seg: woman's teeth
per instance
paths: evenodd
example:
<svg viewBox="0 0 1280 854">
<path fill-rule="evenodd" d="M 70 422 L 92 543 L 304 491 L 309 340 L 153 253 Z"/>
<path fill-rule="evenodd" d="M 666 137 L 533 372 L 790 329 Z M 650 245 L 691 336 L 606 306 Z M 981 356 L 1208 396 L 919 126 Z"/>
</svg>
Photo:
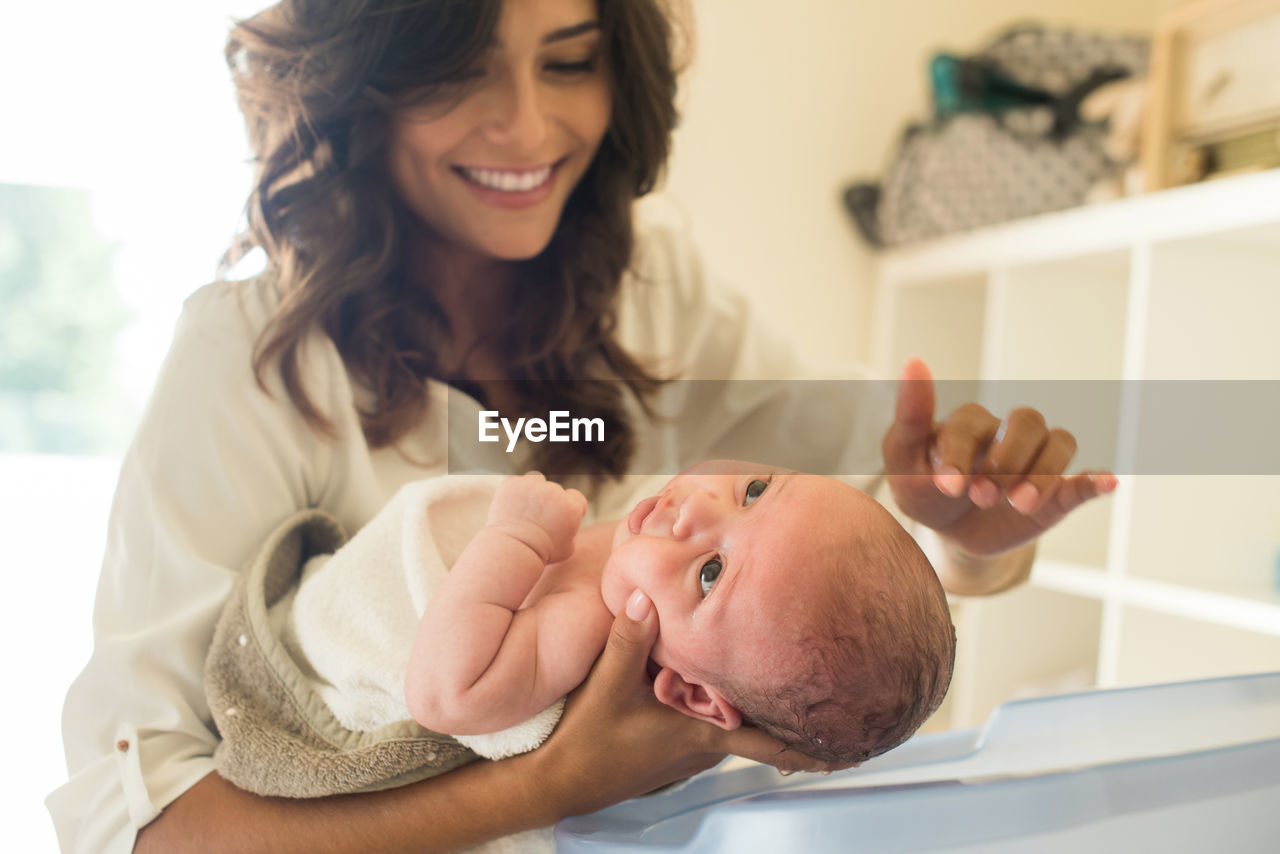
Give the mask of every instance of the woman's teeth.
<svg viewBox="0 0 1280 854">
<path fill-rule="evenodd" d="M 463 174 L 471 181 L 487 188 L 504 192 L 525 192 L 538 188 L 548 180 L 552 171 L 552 166 L 545 166 L 538 169 L 523 171 L 515 171 L 460 167 Z"/>
</svg>

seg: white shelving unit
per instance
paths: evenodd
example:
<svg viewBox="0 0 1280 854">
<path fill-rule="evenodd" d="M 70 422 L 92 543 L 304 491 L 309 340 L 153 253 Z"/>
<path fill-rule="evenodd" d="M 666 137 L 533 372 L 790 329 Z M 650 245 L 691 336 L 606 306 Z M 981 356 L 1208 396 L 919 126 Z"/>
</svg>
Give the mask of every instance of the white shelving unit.
<svg viewBox="0 0 1280 854">
<path fill-rule="evenodd" d="M 1280 171 L 1273 170 L 1030 219 L 883 254 L 878 264 L 874 358 L 883 376 L 893 376 L 912 355 L 926 359 L 939 380 L 977 380 L 979 399 L 995 412 L 1032 404 L 1077 435 L 1079 467 L 1111 467 L 1121 476 L 1117 492 L 1081 509 L 1042 539 L 1030 585 L 986 599 L 955 599 L 953 605 L 961 645 L 951 694 L 944 709 L 948 726 L 973 726 L 1006 699 L 1095 685 L 1102 687 L 1280 669 L 1280 482 L 1275 445 L 1260 449 L 1267 474 L 1189 474 L 1152 472 L 1151 439 L 1165 435 L 1139 401 L 1150 380 L 1280 380 Z M 1262 409 L 1280 413 L 1280 393 Z M 1270 395 L 1280 384 L 1250 387 Z M 940 398 L 948 404 L 948 383 L 940 382 Z M 1191 443 L 1216 441 L 1211 434 L 1195 437 Z M 1266 442 L 1280 443 L 1279 429 Z"/>
</svg>

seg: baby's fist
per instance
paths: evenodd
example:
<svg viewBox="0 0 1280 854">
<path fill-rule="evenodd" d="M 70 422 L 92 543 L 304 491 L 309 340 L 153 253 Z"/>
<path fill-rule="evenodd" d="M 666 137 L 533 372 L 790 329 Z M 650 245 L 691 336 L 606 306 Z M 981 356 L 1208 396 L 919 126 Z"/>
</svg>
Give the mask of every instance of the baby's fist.
<svg viewBox="0 0 1280 854">
<path fill-rule="evenodd" d="M 508 478 L 498 488 L 488 514 L 488 524 L 499 527 L 533 549 L 546 564 L 566 559 L 572 554 L 574 541 L 587 507 L 586 498 L 577 489 L 567 489 L 546 479 L 541 473 L 533 472 Z"/>
</svg>

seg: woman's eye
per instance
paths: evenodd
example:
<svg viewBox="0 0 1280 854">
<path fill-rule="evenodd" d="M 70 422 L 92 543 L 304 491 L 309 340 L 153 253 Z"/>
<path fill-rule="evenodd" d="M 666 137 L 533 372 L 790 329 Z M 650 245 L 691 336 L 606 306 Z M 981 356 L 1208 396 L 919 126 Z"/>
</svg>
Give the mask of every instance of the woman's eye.
<svg viewBox="0 0 1280 854">
<path fill-rule="evenodd" d="M 571 62 L 551 62 L 546 65 L 547 70 L 564 75 L 576 75 L 589 73 L 595 70 L 596 66 L 596 59 L 593 57 L 584 60 Z"/>
<path fill-rule="evenodd" d="M 756 499 L 765 492 L 769 484 L 767 480 L 755 479 L 750 481 L 745 492 L 744 502 L 744 506 L 748 506 Z"/>
<path fill-rule="evenodd" d="M 700 586 L 703 597 L 708 595 L 721 573 L 722 569 L 722 561 L 716 557 L 704 563 L 700 570 L 699 577 Z"/>
</svg>

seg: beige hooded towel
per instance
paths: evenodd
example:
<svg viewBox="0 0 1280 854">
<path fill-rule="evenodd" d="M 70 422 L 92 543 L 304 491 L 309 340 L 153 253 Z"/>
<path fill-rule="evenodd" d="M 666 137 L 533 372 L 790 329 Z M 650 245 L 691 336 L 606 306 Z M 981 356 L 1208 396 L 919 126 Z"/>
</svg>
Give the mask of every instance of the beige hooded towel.
<svg viewBox="0 0 1280 854">
<path fill-rule="evenodd" d="M 450 771 L 478 757 L 451 738 L 425 729 L 410 720 L 397 721 L 372 732 L 356 732 L 341 725 L 280 641 L 268 618 L 269 608 L 295 586 L 302 568 L 310 558 L 335 552 L 347 539 L 338 522 L 318 510 L 298 512 L 274 531 L 239 578 L 217 627 L 205 669 L 206 694 L 222 741 L 214 756 L 219 773 L 237 786 L 259 794 L 306 798 L 395 787 Z"/>
</svg>

